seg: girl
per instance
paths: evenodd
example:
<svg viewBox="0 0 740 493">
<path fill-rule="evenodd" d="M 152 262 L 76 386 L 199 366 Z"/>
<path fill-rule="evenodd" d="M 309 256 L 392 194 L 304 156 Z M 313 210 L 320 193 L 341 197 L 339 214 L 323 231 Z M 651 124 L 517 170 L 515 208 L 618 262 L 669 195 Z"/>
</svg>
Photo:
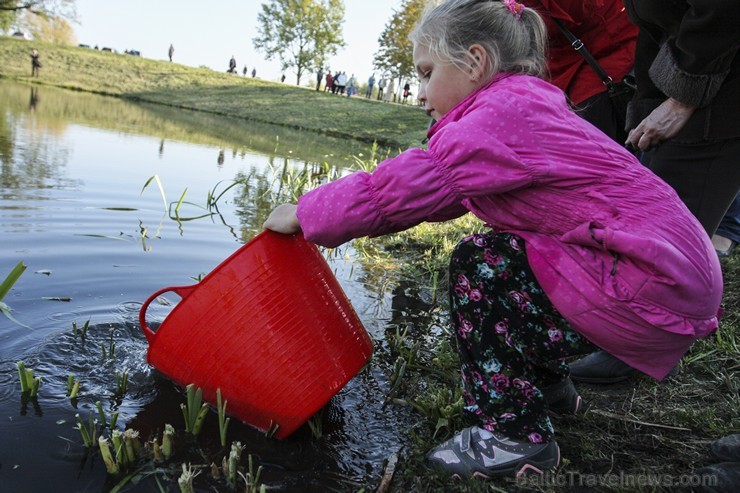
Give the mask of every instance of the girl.
<svg viewBox="0 0 740 493">
<path fill-rule="evenodd" d="M 436 122 L 429 130 L 429 149 L 411 149 L 379 164 L 374 173 L 357 172 L 302 195 L 297 205 L 284 204 L 273 210 L 264 227 L 287 235 L 301 231 L 311 241 L 331 248 L 363 235 L 375 236 L 400 231 L 425 221 L 445 221 L 471 212 L 488 224 L 492 231 L 462 239 L 450 261 L 451 317 L 457 337 L 466 407 L 479 422 L 432 450 L 427 457 L 433 466 L 456 476 L 519 474 L 529 470 L 539 472 L 559 464 L 559 454 L 548 412 L 575 413 L 581 401 L 568 376 L 566 357 L 600 348 L 655 379 L 662 379 L 696 340 L 716 331 L 722 284 L 719 262 L 706 233 L 670 188 L 637 161 L 633 155 L 569 110 L 564 93 L 543 80 L 545 27 L 537 13 L 513 1 L 448 0 L 426 12 L 411 35 L 420 83 L 419 99 Z"/>
</svg>

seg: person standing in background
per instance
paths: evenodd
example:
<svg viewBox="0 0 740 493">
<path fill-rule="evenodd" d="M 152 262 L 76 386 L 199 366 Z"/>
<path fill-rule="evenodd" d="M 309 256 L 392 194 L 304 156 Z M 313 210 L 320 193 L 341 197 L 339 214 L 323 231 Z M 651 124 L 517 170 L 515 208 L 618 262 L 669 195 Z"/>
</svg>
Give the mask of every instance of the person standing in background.
<svg viewBox="0 0 740 493">
<path fill-rule="evenodd" d="M 378 94 L 377 99 L 382 101 L 383 97 L 384 89 L 385 89 L 387 82 L 384 76 L 381 76 L 380 80 L 378 82 Z"/>
<path fill-rule="evenodd" d="M 174 49 L 173 43 L 172 45 L 171 43 L 168 50 L 168 55 L 170 63 L 171 62 L 173 61 Z"/>
<path fill-rule="evenodd" d="M 32 69 L 32 77 L 39 77 L 39 70 L 42 66 L 39 58 L 39 54 L 36 48 L 33 48 L 31 53 Z"/>
<path fill-rule="evenodd" d="M 373 72 L 369 78 L 367 82 L 367 89 L 365 97 L 369 99 L 372 95 L 373 88 L 375 83 L 375 76 Z"/>
</svg>

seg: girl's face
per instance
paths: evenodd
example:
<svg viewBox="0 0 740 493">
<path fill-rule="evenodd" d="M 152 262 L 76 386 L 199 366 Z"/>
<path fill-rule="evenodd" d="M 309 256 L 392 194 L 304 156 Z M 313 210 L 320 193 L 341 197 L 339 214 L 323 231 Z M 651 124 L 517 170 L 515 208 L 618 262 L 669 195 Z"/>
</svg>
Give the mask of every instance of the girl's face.
<svg viewBox="0 0 740 493">
<path fill-rule="evenodd" d="M 427 47 L 420 45 L 415 45 L 413 55 L 414 61 L 420 81 L 420 87 L 418 98 L 423 104 L 428 115 L 438 120 L 479 86 L 479 71 L 475 70 L 467 72 L 450 63 L 443 63 L 431 55 Z"/>
</svg>

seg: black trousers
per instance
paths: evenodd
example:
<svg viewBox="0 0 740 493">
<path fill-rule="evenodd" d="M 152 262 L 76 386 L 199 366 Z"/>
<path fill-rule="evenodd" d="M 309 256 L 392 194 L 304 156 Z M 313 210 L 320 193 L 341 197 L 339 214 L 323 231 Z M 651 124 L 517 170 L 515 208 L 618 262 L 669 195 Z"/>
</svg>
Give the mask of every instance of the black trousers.
<svg viewBox="0 0 740 493">
<path fill-rule="evenodd" d="M 642 160 L 644 164 L 673 188 L 688 208 L 700 222 L 709 236 L 713 235 L 740 189 L 740 138 L 719 141 L 695 143 L 678 143 L 671 141 L 664 143 L 647 153 Z"/>
</svg>

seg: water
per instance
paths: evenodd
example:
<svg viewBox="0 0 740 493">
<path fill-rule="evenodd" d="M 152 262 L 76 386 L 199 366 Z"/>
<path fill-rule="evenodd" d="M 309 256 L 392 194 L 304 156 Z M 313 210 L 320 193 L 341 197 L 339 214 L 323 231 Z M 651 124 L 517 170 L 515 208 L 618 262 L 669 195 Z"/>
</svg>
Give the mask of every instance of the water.
<svg viewBox="0 0 740 493">
<path fill-rule="evenodd" d="M 138 311 L 145 299 L 160 287 L 192 284 L 259 231 L 277 193 L 282 173 L 318 168 L 326 161 L 342 166 L 371 152 L 365 146 L 333 138 L 157 106 L 137 105 L 106 97 L 0 81 L 0 245 L 0 281 L 21 260 L 29 267 L 3 301 L 12 308 L 13 321 L 0 315 L 0 492 L 109 492 L 121 479 L 108 476 L 98 452 L 87 452 L 75 424 L 77 412 L 85 421 L 99 400 L 106 413 L 119 412 L 118 428 L 136 428 L 146 440 L 170 422 L 177 430 L 176 456 L 164 466 L 145 462 L 123 491 L 179 491 L 176 481 L 184 462 L 202 466 L 221 461 L 226 452 L 219 446 L 216 412 L 210 414 L 198 440 L 185 438 L 180 408 L 185 392 L 146 365 L 147 344 L 138 324 Z M 234 419 L 229 427 L 228 444 L 238 439 L 244 446 L 242 466 L 249 454 L 264 468 L 261 480 L 271 491 L 302 492 L 351 491 L 377 486 L 389 454 L 401 449 L 416 418 L 409 409 L 382 405 L 389 388 L 389 369 L 377 357 L 331 401 L 322 414 L 323 437 L 315 439 L 306 425 L 284 442 L 275 440 Z M 392 319 L 393 286 L 363 268 L 350 247 L 342 247 L 328 257 L 332 267 L 375 343 L 381 346 Z M 15 362 L 21 361 L 43 379 L 37 399 L 22 397 Z M 248 186 L 229 189 L 217 202 L 217 214 L 191 219 L 214 211 L 206 208 L 208 193 L 218 195 L 237 177 L 248 177 Z M 226 490 L 226 484 L 205 471 L 194 481 L 199 491 Z M 152 325 L 164 319 L 173 305 L 152 303 L 147 316 Z M 72 400 L 65 396 L 68 374 L 82 383 L 79 398 Z M 115 376 L 128 371 L 128 391 L 119 395 Z M 80 329 L 89 320 L 86 338 L 73 334 L 73 323 Z M 164 190 L 165 201 L 155 180 L 147 181 L 156 174 Z M 187 189 L 182 203 L 175 214 L 175 205 Z M 176 295 L 166 294 L 172 304 L 180 300 Z"/>
</svg>

